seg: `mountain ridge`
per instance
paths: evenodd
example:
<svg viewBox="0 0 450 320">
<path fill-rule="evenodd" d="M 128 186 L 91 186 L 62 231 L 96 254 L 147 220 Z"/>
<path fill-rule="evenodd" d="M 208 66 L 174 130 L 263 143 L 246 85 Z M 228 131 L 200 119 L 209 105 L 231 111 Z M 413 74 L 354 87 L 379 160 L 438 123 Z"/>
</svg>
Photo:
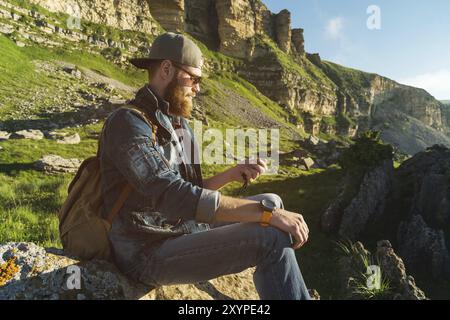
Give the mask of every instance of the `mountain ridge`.
<svg viewBox="0 0 450 320">
<path fill-rule="evenodd" d="M 135 0 L 117 1 L 112 5 L 104 0 L 75 1 L 31 0 L 33 4 L 38 4 L 50 10 L 58 11 L 76 4 L 80 7 L 80 14 L 85 19 L 120 28 L 143 31 L 154 36 L 160 31 L 157 25 L 168 31 L 185 32 L 204 43 L 208 49 L 235 59 L 240 63 L 229 66 L 231 70 L 224 69 L 219 65 L 214 65 L 214 72 L 232 71 L 254 85 L 261 92 L 284 108 L 289 109 L 293 116 L 289 120 L 300 129 L 315 135 L 322 133 L 343 135 L 351 137 L 360 132 L 375 128 L 382 129 L 378 122 L 390 122 L 389 114 L 373 117 L 377 108 L 385 109 L 384 105 L 394 106 L 407 117 L 411 117 L 424 124 L 420 131 L 427 133 L 417 138 L 424 143 L 415 143 L 411 146 L 402 144 L 402 132 L 392 131 L 390 135 L 383 135 L 388 142 L 393 143 L 403 151 L 411 154 L 421 151 L 421 145 L 429 146 L 435 143 L 439 143 L 450 146 L 450 115 L 442 104 L 422 89 L 415 88 L 401 84 L 380 75 L 347 68 L 331 62 L 322 61 L 319 55 L 306 53 L 304 47 L 304 30 L 299 28 L 291 29 L 291 16 L 287 9 L 274 14 L 259 0 L 187 0 L 153 1 Z M 143 21 L 151 21 L 152 27 L 144 27 Z M 142 17 L 133 20 L 133 16 Z"/>
</svg>

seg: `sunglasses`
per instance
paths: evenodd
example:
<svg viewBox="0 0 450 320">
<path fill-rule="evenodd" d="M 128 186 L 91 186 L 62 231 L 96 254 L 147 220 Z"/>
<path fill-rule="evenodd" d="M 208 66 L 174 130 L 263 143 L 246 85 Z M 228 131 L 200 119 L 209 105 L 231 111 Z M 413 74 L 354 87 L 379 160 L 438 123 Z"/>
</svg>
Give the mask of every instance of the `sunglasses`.
<svg viewBox="0 0 450 320">
<path fill-rule="evenodd" d="M 194 75 L 183 67 L 183 66 L 177 63 L 172 61 L 172 65 L 177 68 L 183 71 L 189 75 L 190 77 L 191 82 L 192 80 L 192 85 L 196 85 L 201 83 L 202 79 L 201 77 Z"/>
</svg>

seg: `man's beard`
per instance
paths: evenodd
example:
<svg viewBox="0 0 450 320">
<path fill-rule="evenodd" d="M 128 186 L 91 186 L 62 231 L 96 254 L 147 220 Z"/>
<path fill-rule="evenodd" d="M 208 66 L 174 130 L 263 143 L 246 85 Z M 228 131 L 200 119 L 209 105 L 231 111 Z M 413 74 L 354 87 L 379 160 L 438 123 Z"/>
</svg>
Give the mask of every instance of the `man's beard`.
<svg viewBox="0 0 450 320">
<path fill-rule="evenodd" d="M 182 87 L 178 85 L 176 77 L 169 84 L 166 90 L 166 95 L 165 93 L 164 99 L 169 102 L 169 113 L 186 118 L 190 118 L 193 107 L 192 99 L 188 98 L 185 92 Z"/>
</svg>

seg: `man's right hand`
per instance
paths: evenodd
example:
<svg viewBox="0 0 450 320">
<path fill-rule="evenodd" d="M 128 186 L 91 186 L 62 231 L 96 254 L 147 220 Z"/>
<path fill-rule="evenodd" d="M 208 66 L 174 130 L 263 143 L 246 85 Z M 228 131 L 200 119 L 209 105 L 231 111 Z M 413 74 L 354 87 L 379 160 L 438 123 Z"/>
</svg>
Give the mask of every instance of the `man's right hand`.
<svg viewBox="0 0 450 320">
<path fill-rule="evenodd" d="M 309 229 L 302 215 L 297 213 L 288 211 L 283 209 L 275 209 L 271 218 L 269 224 L 279 229 L 292 235 L 296 239 L 296 243 L 292 246 L 294 250 L 298 249 L 304 245 L 308 241 Z"/>
</svg>

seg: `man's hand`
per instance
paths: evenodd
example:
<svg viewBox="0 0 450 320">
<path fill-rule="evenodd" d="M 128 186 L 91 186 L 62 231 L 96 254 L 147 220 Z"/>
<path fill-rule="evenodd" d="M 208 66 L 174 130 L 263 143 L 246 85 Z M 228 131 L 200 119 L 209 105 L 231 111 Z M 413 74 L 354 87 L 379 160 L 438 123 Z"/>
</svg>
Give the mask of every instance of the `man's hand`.
<svg viewBox="0 0 450 320">
<path fill-rule="evenodd" d="M 307 242 L 309 234 L 309 229 L 302 215 L 282 209 L 275 209 L 271 218 L 269 224 L 275 227 L 292 235 L 296 239 L 296 243 L 293 245 L 293 249 L 295 250 L 303 246 Z"/>
<path fill-rule="evenodd" d="M 267 166 L 266 162 L 262 159 L 257 159 L 257 163 L 253 164 L 247 163 L 243 164 L 239 164 L 229 170 L 231 181 L 234 181 L 242 183 L 247 182 L 249 183 L 256 179 L 267 170 Z"/>
</svg>

